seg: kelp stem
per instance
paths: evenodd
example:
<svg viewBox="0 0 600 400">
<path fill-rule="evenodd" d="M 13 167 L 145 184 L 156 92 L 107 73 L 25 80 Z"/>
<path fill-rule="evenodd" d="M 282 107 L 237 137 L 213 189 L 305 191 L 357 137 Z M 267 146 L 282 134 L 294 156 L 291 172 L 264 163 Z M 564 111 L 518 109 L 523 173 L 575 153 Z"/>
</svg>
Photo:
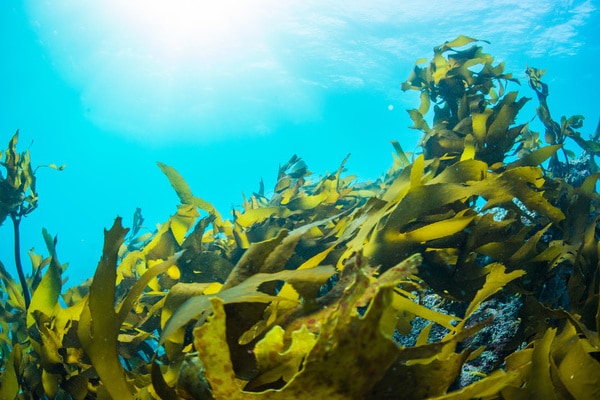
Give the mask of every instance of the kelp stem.
<svg viewBox="0 0 600 400">
<path fill-rule="evenodd" d="M 14 249 L 15 263 L 19 278 L 22 289 L 25 305 L 25 309 L 28 310 L 31 300 L 29 290 L 24 273 L 21 261 L 20 252 L 20 231 L 19 229 L 21 218 L 13 213 L 11 213 L 11 218 L 13 222 L 14 232 Z"/>
</svg>

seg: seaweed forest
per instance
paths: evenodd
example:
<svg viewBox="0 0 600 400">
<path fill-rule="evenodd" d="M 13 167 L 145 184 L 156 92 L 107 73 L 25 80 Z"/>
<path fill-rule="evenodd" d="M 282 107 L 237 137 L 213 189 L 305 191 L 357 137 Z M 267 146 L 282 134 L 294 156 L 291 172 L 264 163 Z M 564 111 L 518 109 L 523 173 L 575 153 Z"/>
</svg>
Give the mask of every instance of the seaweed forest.
<svg viewBox="0 0 600 400">
<path fill-rule="evenodd" d="M 553 117 L 548 104 L 549 89 L 542 69 L 526 66 L 527 82 L 520 82 L 484 50 L 484 41 L 462 36 L 433 48 L 433 58 L 418 60 L 401 89 L 420 93 L 419 107 L 408 111 L 414 128 L 423 133 L 417 152 L 407 153 L 394 141 L 390 169 L 376 181 L 360 182 L 346 171 L 344 159 L 336 170 L 316 177 L 296 154 L 278 168 L 275 188 L 267 192 L 263 184 L 226 218 L 193 191 L 174 167 L 157 163 L 180 200 L 171 217 L 152 232 L 144 229 L 142 211 L 136 210 L 131 227 L 125 228 L 120 216 L 104 234 L 104 245 L 94 276 L 84 285 L 63 289 L 67 265 L 59 260 L 55 237 L 44 230 L 47 256 L 28 251 L 31 268 L 24 268 L 20 256 L 20 219 L 37 207 L 36 174 L 28 151 L 17 151 L 18 131 L 0 156 L 0 223 L 14 224 L 16 279 L 4 268 L 12 259 L 0 261 L 0 399 L 509 399 L 600 399 L 599 202 L 596 186 L 600 173 L 594 157 L 600 155 L 600 127 L 583 134 L 583 115 Z M 538 133 L 518 116 L 527 101 L 536 103 Z"/>
</svg>

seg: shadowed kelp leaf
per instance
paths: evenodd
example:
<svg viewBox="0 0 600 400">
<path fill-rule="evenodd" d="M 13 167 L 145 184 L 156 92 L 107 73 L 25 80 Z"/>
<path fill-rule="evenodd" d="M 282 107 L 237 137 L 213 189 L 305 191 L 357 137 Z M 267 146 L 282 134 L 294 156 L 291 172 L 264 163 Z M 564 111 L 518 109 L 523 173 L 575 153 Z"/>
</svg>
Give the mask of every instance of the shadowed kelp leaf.
<svg viewBox="0 0 600 400">
<path fill-rule="evenodd" d="M 158 231 L 150 241 L 143 249 L 147 259 L 152 260 L 161 260 L 167 258 L 171 255 L 180 250 L 186 234 L 196 221 L 199 215 L 196 206 L 184 205 L 178 205 L 178 211 L 159 227 Z"/>
<path fill-rule="evenodd" d="M 387 367 L 396 357 L 396 345 L 391 339 L 394 327 L 395 312 L 390 301 L 395 286 L 409 274 L 413 273 L 415 265 L 420 262 L 420 257 L 415 255 L 388 272 L 370 285 L 368 279 L 373 270 L 363 263 L 360 257 L 354 258 L 333 291 L 324 296 L 328 298 L 314 313 L 293 313 L 282 317 L 274 327 L 256 344 L 254 351 L 257 357 L 258 376 L 252 379 L 245 388 L 234 376 L 232 361 L 234 355 L 226 337 L 231 334 L 227 328 L 223 301 L 217 297 L 211 299 L 212 317 L 194 331 L 195 339 L 194 343 L 199 357 L 205 365 L 204 375 L 211 386 L 213 397 L 231 399 L 260 396 L 267 399 L 300 398 L 304 396 L 319 398 L 361 398 L 385 371 Z M 368 303 L 368 308 L 363 317 L 359 315 L 357 307 Z M 263 387 L 261 393 L 251 393 L 249 389 Z M 281 377 L 286 384 L 280 388 L 276 381 Z M 350 380 L 347 373 L 353 373 Z"/>
<path fill-rule="evenodd" d="M 291 300 L 268 294 L 258 290 L 259 286 L 264 283 L 279 281 L 287 281 L 293 286 L 296 282 L 302 283 L 311 282 L 318 286 L 322 285 L 335 271 L 333 267 L 318 267 L 306 270 L 286 270 L 270 274 L 260 273 L 253 275 L 239 284 L 227 289 L 223 289 L 214 295 L 194 297 L 188 300 L 174 312 L 166 325 L 161 335 L 161 343 L 179 328 L 185 326 L 191 321 L 198 318 L 202 314 L 210 309 L 211 297 L 219 297 L 225 304 L 232 303 L 256 302 L 261 303 L 268 303 L 272 301 Z"/>
<path fill-rule="evenodd" d="M 171 316 L 183 303 L 191 298 L 197 297 L 206 294 L 212 294 L 219 291 L 221 285 L 216 283 L 176 283 L 169 291 L 161 308 L 160 316 L 161 320 L 160 325 L 162 331 Z M 185 327 L 181 327 L 167 338 L 164 343 L 165 352 L 170 360 L 177 360 L 183 355 L 182 350 L 184 344 L 185 334 Z"/>
<path fill-rule="evenodd" d="M 259 272 L 266 273 L 275 272 L 283 269 L 290 258 L 294 253 L 296 246 L 302 237 L 314 228 L 328 224 L 340 216 L 336 214 L 331 217 L 301 226 L 288 233 L 287 229 L 281 229 L 276 237 L 260 242 L 252 244 L 240 259 L 224 284 L 222 289 L 227 289 L 237 285 L 252 275 Z"/>
<path fill-rule="evenodd" d="M 236 286 L 256 273 L 260 272 L 266 260 L 269 256 L 282 242 L 288 235 L 288 231 L 284 229 L 280 231 L 277 237 L 260 242 L 252 244 L 240 259 L 228 277 L 222 288 L 227 289 Z M 282 268 L 287 259 L 282 260 Z"/>
<path fill-rule="evenodd" d="M 281 389 L 282 396 L 273 395 L 272 398 L 299 398 L 304 396 L 333 399 L 362 398 L 372 385 L 380 379 L 396 357 L 396 345 L 391 338 L 390 321 L 394 316 L 389 305 L 389 289 L 382 289 L 373 299 L 363 317 L 359 317 L 354 311 L 351 303 L 348 311 L 341 307 L 338 314 L 324 324 L 317 341 L 308 355 L 301 369 L 288 385 Z"/>
<path fill-rule="evenodd" d="M 469 355 L 468 350 L 457 354 L 449 349 L 455 346 L 454 341 L 450 341 L 429 359 L 412 359 L 410 363 L 404 362 L 396 362 L 389 368 L 388 373 L 365 398 L 375 400 L 383 398 L 396 398 L 406 400 L 432 399 L 445 392 L 459 374 L 462 366 Z"/>
<path fill-rule="evenodd" d="M 363 318 L 356 316 L 350 308 L 340 309 L 340 314 L 332 319 L 326 326 L 312 346 L 308 343 L 309 353 L 300 370 L 292 378 L 290 383 L 279 390 L 270 390 L 260 393 L 245 392 L 235 379 L 226 340 L 225 315 L 222 301 L 217 298 L 212 299 L 213 316 L 204 324 L 195 330 L 195 346 L 199 351 L 199 357 L 206 363 L 205 375 L 212 388 L 212 393 L 215 398 L 240 399 L 246 398 L 281 399 L 300 398 L 304 397 L 336 399 L 360 398 L 384 372 L 395 357 L 396 346 L 388 335 L 381 332 L 380 321 L 386 313 L 385 291 L 381 291 L 376 297 Z M 280 360 L 297 365 L 297 357 Z"/>
</svg>

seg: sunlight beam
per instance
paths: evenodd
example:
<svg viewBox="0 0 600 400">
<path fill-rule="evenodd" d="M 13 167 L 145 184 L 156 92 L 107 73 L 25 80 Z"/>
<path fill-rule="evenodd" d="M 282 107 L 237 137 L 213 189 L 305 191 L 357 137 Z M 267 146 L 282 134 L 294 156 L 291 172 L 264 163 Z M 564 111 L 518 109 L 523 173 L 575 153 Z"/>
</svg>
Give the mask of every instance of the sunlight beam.
<svg viewBox="0 0 600 400">
<path fill-rule="evenodd" d="M 129 32 L 136 43 L 152 51 L 155 55 L 164 57 L 171 61 L 203 56 L 222 57 L 226 55 L 227 51 L 240 50 L 259 41 L 264 34 L 266 12 L 270 7 L 267 1 L 253 2 L 226 0 L 215 1 L 197 0 L 174 0 L 168 1 L 154 0 L 150 1 L 134 0 L 130 1 L 110 0 L 107 10 L 125 31 Z"/>
</svg>

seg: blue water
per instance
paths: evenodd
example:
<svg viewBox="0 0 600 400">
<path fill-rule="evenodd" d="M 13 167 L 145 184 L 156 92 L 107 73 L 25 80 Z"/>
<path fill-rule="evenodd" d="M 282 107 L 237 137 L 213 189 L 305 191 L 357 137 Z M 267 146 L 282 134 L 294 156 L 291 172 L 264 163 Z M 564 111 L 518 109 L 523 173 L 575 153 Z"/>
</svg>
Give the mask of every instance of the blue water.
<svg viewBox="0 0 600 400">
<path fill-rule="evenodd" d="M 415 150 L 420 134 L 407 128 L 411 123 L 405 110 L 418 107 L 417 95 L 399 90 L 418 58 L 431 57 L 433 47 L 462 34 L 491 41 L 484 47 L 521 80 L 520 94 L 535 97 L 527 86 L 524 71 L 527 65 L 549 70 L 543 79 L 550 85 L 549 105 L 554 117 L 585 114 L 584 137 L 594 132 L 599 119 L 597 65 L 599 53 L 600 21 L 597 1 L 462 1 L 453 6 L 444 1 L 376 1 L 283 2 L 273 1 L 201 3 L 185 0 L 167 2 L 117 1 L 81 2 L 71 1 L 7 1 L 0 2 L 0 143 L 3 149 L 15 130 L 20 129 L 20 149 L 30 148 L 34 164 L 67 164 L 65 171 L 38 170 L 39 208 L 22 222 L 23 257 L 28 266 L 25 250 L 34 247 L 37 253 L 47 254 L 41 236 L 42 226 L 57 237 L 60 262 L 69 262 L 70 286 L 91 276 L 101 253 L 103 230 L 120 214 L 128 225 L 137 206 L 141 208 L 149 230 L 175 212 L 178 199 L 157 166 L 156 160 L 174 166 L 187 180 L 195 194 L 214 204 L 225 215 L 242 203 L 242 194 L 257 190 L 262 177 L 268 192 L 275 182 L 278 165 L 298 153 L 317 176 L 336 169 L 349 152 L 348 171 L 363 180 L 378 178 L 392 162 L 390 140 L 399 140 L 407 151 Z M 0 227 L 0 260 L 14 272 L 10 221 Z M 531 101 L 518 116 L 521 123 L 534 117 L 535 101 Z M 534 122 L 532 128 L 542 130 L 541 124 Z"/>
</svg>

